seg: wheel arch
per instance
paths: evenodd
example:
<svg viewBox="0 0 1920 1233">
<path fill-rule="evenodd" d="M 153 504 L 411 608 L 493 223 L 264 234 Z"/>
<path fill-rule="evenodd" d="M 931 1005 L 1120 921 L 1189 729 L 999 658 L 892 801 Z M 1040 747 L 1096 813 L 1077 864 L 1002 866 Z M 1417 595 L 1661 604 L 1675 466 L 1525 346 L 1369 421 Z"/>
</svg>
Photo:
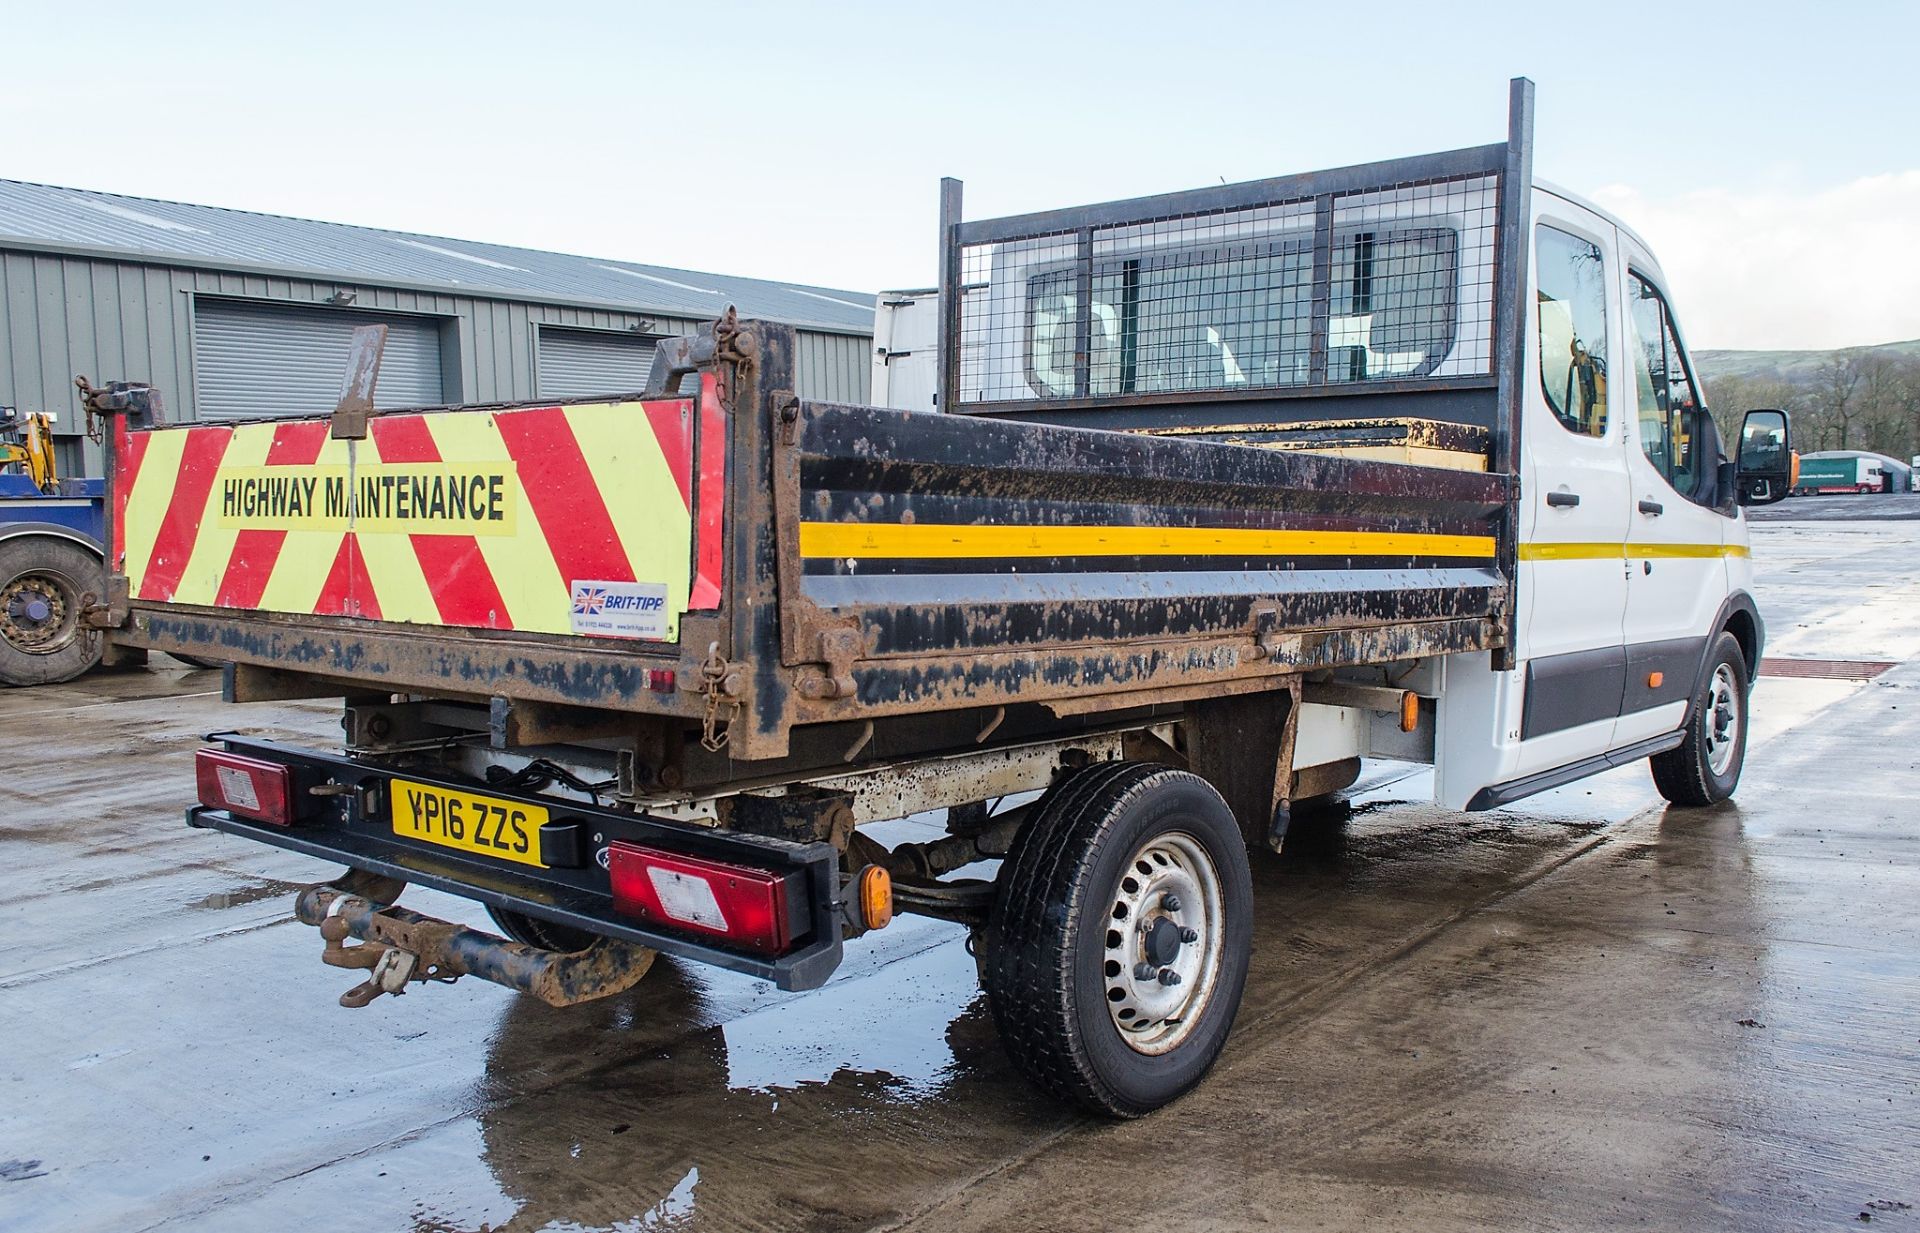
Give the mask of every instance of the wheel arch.
<svg viewBox="0 0 1920 1233">
<path fill-rule="evenodd" d="M 1753 598 L 1748 592 L 1742 590 L 1732 593 L 1722 604 L 1709 639 L 1709 655 L 1714 635 L 1724 631 L 1732 634 L 1739 643 L 1746 663 L 1749 687 L 1757 679 L 1764 647 L 1765 633 L 1764 626 Z M 1703 657 L 1702 672 L 1707 667 Z"/>
<path fill-rule="evenodd" d="M 92 536 L 60 524 L 40 522 L 16 522 L 12 523 L 0 523 L 0 544 L 27 537 L 43 537 L 62 540 L 81 546 L 95 556 L 104 560 L 105 556 L 104 546 Z"/>
</svg>

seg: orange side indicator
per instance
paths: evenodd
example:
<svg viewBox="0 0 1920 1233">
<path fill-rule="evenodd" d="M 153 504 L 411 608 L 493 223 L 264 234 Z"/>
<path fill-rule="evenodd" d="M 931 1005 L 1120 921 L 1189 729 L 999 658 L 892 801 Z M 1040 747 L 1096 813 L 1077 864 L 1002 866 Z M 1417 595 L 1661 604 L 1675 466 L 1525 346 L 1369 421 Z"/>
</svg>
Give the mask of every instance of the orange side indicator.
<svg viewBox="0 0 1920 1233">
<path fill-rule="evenodd" d="M 870 865 L 861 871 L 858 881 L 860 909 L 863 923 L 867 929 L 882 929 L 891 922 L 894 912 L 893 895 L 890 873 L 879 865 Z"/>
<path fill-rule="evenodd" d="M 1649 688 L 1656 689 L 1660 687 L 1664 681 L 1664 673 L 1660 671 L 1653 671 L 1648 674 L 1647 683 Z"/>
<path fill-rule="evenodd" d="M 1419 720 L 1419 696 L 1411 691 L 1402 693 L 1399 724 L 1402 731 L 1410 733 L 1416 730 Z"/>
</svg>

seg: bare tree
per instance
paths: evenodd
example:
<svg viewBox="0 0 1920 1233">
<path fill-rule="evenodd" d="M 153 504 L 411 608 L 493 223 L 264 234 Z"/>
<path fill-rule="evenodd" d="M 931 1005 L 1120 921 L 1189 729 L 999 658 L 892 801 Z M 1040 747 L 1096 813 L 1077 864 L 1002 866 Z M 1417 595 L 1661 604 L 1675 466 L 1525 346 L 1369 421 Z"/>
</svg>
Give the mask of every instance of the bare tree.
<svg viewBox="0 0 1920 1233">
<path fill-rule="evenodd" d="M 1858 396 L 1863 375 L 1860 351 L 1851 350 L 1839 353 L 1822 363 L 1817 370 L 1809 393 L 1814 443 L 1821 449 L 1847 449 L 1850 444 L 1852 425 L 1860 410 Z"/>
</svg>

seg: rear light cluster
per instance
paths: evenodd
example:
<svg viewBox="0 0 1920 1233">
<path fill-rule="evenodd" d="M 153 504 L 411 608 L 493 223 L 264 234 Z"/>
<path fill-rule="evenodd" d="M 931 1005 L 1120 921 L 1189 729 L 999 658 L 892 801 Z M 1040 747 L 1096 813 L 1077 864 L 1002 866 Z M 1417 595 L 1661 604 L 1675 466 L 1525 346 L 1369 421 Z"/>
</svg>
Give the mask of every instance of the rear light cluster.
<svg viewBox="0 0 1920 1233">
<path fill-rule="evenodd" d="M 788 949 L 794 937 L 788 883 L 794 874 L 687 856 L 616 841 L 608 847 L 608 866 L 615 909 L 623 914 L 658 925 L 721 939 L 735 947 L 775 955 Z"/>
<path fill-rule="evenodd" d="M 291 767 L 209 748 L 197 751 L 195 766 L 199 802 L 205 807 L 223 810 L 238 816 L 288 827 L 294 820 Z"/>
</svg>

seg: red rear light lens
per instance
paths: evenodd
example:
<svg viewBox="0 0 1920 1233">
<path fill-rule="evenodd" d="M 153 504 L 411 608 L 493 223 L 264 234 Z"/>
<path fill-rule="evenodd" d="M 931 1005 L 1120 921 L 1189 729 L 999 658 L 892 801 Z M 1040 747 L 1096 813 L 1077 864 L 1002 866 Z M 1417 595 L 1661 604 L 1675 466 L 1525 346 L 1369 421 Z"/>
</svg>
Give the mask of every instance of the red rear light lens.
<svg viewBox="0 0 1920 1233">
<path fill-rule="evenodd" d="M 616 841 L 608 846 L 608 864 L 615 907 L 620 913 L 663 926 L 720 938 L 735 946 L 765 953 L 781 953 L 791 942 L 787 874 L 676 854 Z"/>
<path fill-rule="evenodd" d="M 291 769 L 287 766 L 209 748 L 196 753 L 196 776 L 199 800 L 202 805 L 256 820 L 286 826 L 293 823 Z"/>
</svg>

